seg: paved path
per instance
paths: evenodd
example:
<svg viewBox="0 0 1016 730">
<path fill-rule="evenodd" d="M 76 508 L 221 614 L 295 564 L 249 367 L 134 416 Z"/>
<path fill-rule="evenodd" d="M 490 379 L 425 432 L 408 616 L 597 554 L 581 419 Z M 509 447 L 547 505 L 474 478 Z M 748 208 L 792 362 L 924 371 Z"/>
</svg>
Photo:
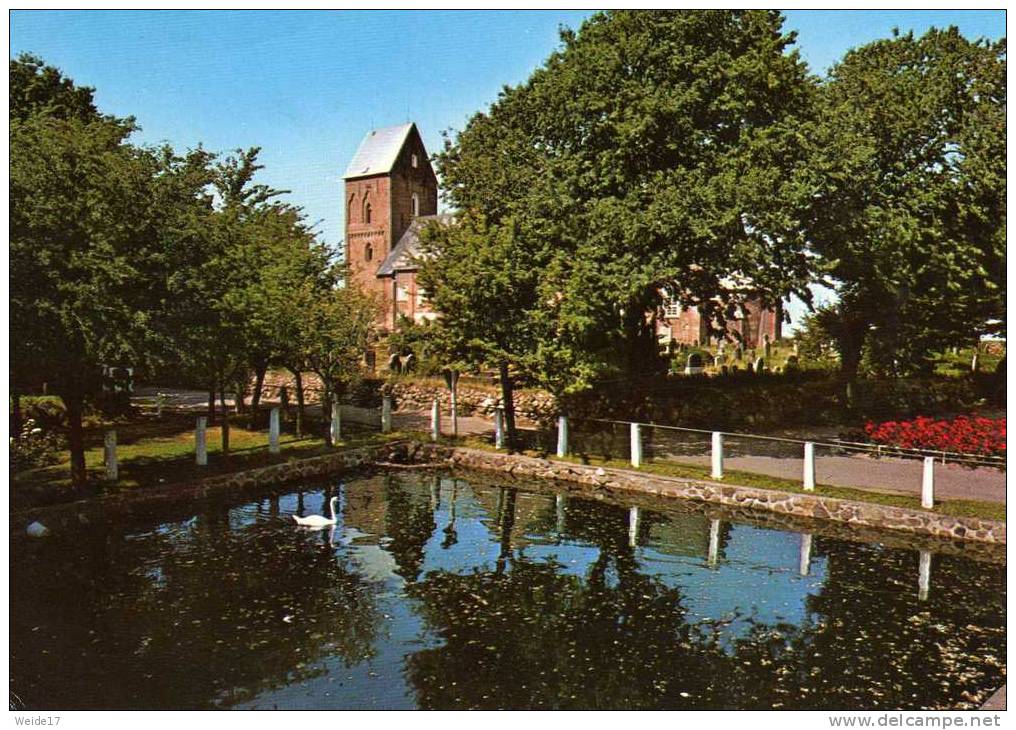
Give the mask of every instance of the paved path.
<svg viewBox="0 0 1016 730">
<path fill-rule="evenodd" d="M 879 492 L 920 496 L 923 464 L 919 459 L 882 458 L 876 459 L 863 455 L 823 455 L 821 447 L 816 450 L 816 475 L 817 483 Z M 1006 504 L 1005 472 L 996 469 L 935 463 L 935 490 L 937 499 L 967 499 Z M 788 456 L 733 455 L 724 459 L 726 469 L 797 480 L 801 479 L 803 471 L 803 458 Z M 137 400 L 150 401 L 159 390 L 169 396 L 169 406 L 203 412 L 207 407 L 207 392 L 166 388 L 139 388 L 134 395 Z M 398 411 L 393 414 L 393 426 L 399 430 L 430 431 L 430 411 Z M 458 423 L 459 435 L 493 434 L 492 420 L 477 416 L 459 416 Z M 655 459 L 706 467 L 711 462 L 708 453 L 702 450 L 697 454 L 657 453 Z M 442 423 L 443 433 L 451 433 L 450 419 L 445 413 Z M 277 399 L 263 399 L 262 403 L 278 403 Z M 662 442 L 657 452 L 669 451 Z M 227 406 L 233 406 L 232 400 L 227 398 Z"/>
<path fill-rule="evenodd" d="M 821 456 L 816 455 L 816 481 L 821 484 L 862 489 L 876 492 L 920 496 L 924 463 L 918 459 L 883 458 L 877 459 L 862 455 Z M 973 468 L 958 465 L 935 463 L 935 499 L 967 499 L 1006 504 L 1005 471 L 983 467 Z M 803 472 L 803 459 L 762 456 L 738 456 L 724 459 L 724 469 L 750 472 L 774 477 L 801 480 Z M 676 462 L 708 466 L 710 462 L 709 456 L 693 457 L 671 457 Z"/>
</svg>

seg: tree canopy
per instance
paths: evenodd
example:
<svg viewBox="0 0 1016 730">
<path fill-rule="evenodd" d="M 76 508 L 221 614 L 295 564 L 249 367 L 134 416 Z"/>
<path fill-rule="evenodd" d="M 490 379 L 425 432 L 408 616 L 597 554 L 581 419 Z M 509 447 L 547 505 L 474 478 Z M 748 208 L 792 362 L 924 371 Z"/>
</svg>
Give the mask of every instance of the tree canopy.
<svg viewBox="0 0 1016 730">
<path fill-rule="evenodd" d="M 809 130 L 811 164 L 807 171 L 813 193 L 805 224 L 821 268 L 838 292 L 836 332 L 844 370 L 852 377 L 865 354 L 875 370 L 900 374 L 927 369 L 934 350 L 975 342 L 981 334 L 1005 332 L 1005 129 L 1006 75 L 1005 42 L 968 41 L 955 28 L 931 30 L 923 36 L 899 35 L 852 50 L 832 69 L 818 99 L 820 112 Z"/>
</svg>

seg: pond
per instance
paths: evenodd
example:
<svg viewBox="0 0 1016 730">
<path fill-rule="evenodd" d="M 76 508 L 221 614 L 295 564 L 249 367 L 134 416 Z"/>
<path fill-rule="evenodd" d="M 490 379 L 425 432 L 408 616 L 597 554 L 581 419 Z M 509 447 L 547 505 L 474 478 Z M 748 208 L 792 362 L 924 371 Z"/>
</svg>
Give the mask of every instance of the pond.
<svg viewBox="0 0 1016 730">
<path fill-rule="evenodd" d="M 145 523 L 94 525 L 39 540 L 11 539 L 11 705 L 33 709 L 194 709 L 221 708 L 340 709 L 464 708 L 667 709 L 846 709 L 971 707 L 983 700 L 1005 680 L 1005 567 L 959 555 L 852 541 L 715 518 L 688 503 L 642 502 L 635 508 L 551 491 L 552 487 L 519 488 L 443 473 L 409 471 L 371 474 L 270 491 L 260 499 L 211 502 Z M 339 496 L 336 527 L 316 531 L 294 525 L 291 515 L 326 512 L 330 497 Z"/>
</svg>

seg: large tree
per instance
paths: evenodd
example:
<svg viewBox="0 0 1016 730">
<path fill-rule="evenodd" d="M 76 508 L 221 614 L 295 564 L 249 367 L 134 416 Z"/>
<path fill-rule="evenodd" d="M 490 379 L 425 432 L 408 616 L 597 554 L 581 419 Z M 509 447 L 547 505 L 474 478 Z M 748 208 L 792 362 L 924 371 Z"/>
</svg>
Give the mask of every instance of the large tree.
<svg viewBox="0 0 1016 730">
<path fill-rule="evenodd" d="M 806 221 L 810 238 L 839 297 L 832 329 L 838 339 L 843 375 L 853 380 L 864 354 L 876 370 L 898 374 L 928 369 L 931 353 L 946 346 L 971 344 L 986 332 L 1004 333 L 1005 302 L 1006 86 L 1005 42 L 968 41 L 955 28 L 930 30 L 923 36 L 899 35 L 852 50 L 831 71 L 821 91 L 819 120 L 807 130 L 813 160 L 808 172 L 813 198 Z"/>
<path fill-rule="evenodd" d="M 149 365 L 163 350 L 153 321 L 165 302 L 167 272 L 174 264 L 163 248 L 167 233 L 201 203 L 201 178 L 192 174 L 195 160 L 130 145 L 126 140 L 135 128 L 132 120 L 99 115 L 92 103 L 91 89 L 77 87 L 57 70 L 30 56 L 11 61 L 10 168 L 10 300 L 12 384 L 16 387 L 46 382 L 63 398 L 67 411 L 73 485 L 81 490 L 86 484 L 82 422 L 83 405 L 101 391 L 103 366 Z"/>
<path fill-rule="evenodd" d="M 702 11 L 656 12 L 619 11 L 594 14 L 577 32 L 562 32 L 562 47 L 522 86 L 505 89 L 488 112 L 476 114 L 437 158 L 449 202 L 484 226 L 465 226 L 428 252 L 436 258 L 423 275 L 429 294 L 494 270 L 503 298 L 498 325 L 484 338 L 479 313 L 498 309 L 488 301 L 493 288 L 479 286 L 456 296 L 475 299 L 445 313 L 440 296 L 435 300 L 447 330 L 459 329 L 479 345 L 475 350 L 500 353 L 495 361 L 530 362 L 530 372 L 564 390 L 582 388 L 598 376 L 651 370 L 659 360 L 653 320 L 666 295 L 701 310 L 719 329 L 749 297 L 774 306 L 791 291 L 805 296 L 809 268 L 800 222 L 807 191 L 792 174 L 805 158 L 798 129 L 811 113 L 814 87 L 776 11 Z M 499 337 L 506 330 L 527 336 Z M 470 237 L 476 251 L 467 254 Z"/>
</svg>

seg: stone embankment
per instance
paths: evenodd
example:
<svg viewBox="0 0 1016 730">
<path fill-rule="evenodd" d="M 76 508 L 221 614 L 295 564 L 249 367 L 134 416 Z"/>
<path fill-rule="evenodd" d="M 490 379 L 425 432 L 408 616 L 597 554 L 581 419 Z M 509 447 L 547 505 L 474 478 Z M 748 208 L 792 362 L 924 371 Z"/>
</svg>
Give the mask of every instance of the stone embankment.
<svg viewBox="0 0 1016 730">
<path fill-rule="evenodd" d="M 595 493 L 615 494 L 636 493 L 716 504 L 742 509 L 791 515 L 804 518 L 842 523 L 855 527 L 885 530 L 946 539 L 998 544 L 1006 543 L 1006 523 L 971 517 L 954 517 L 933 512 L 803 494 L 642 473 L 632 470 L 606 469 L 567 462 L 431 444 L 417 444 L 407 456 L 409 462 L 429 461 L 443 463 L 449 466 L 498 472 L 517 478 L 553 480 L 583 484 Z"/>
</svg>

